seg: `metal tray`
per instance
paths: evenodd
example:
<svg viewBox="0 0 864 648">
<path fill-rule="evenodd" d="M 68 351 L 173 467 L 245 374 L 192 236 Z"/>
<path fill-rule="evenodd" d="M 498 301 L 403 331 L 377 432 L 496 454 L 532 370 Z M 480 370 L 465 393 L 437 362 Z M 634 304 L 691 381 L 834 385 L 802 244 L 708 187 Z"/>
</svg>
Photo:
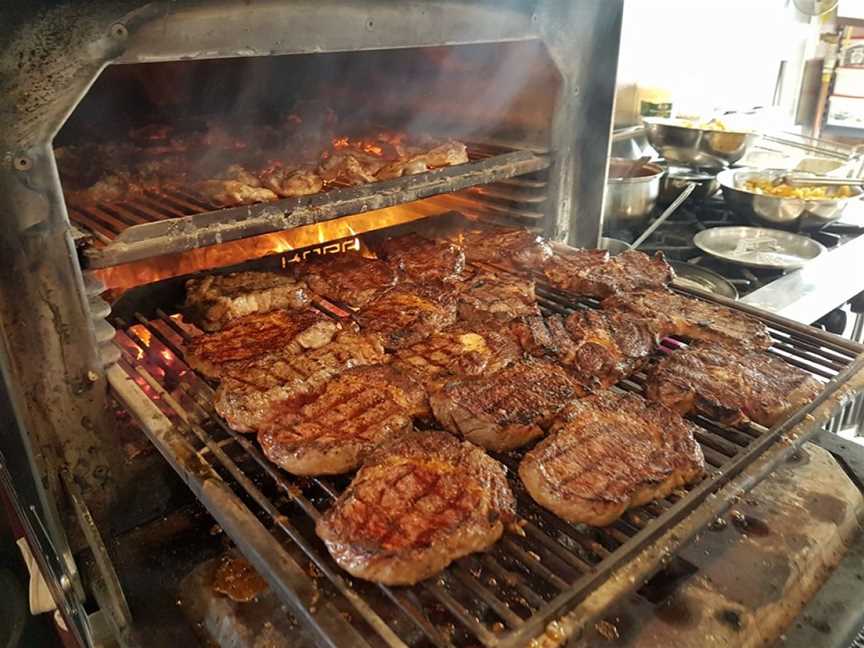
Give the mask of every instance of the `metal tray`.
<svg viewBox="0 0 864 648">
<path fill-rule="evenodd" d="M 816 241 L 805 236 L 775 229 L 742 226 L 712 228 L 701 231 L 694 236 L 694 245 L 707 254 L 733 264 L 762 269 L 787 270 L 800 268 L 808 262 L 826 252 L 826 248 Z"/>
</svg>

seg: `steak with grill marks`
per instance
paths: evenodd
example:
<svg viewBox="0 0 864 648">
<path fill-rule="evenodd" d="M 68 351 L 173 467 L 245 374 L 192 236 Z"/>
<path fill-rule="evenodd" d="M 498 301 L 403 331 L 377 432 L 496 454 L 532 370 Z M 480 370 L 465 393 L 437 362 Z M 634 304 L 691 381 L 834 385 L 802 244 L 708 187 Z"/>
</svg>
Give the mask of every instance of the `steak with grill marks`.
<svg viewBox="0 0 864 648">
<path fill-rule="evenodd" d="M 640 289 L 662 289 L 674 278 L 674 272 L 660 252 L 651 257 L 641 252 L 630 250 L 610 258 L 603 259 L 604 251 L 594 250 L 574 250 L 560 251 L 556 248 L 556 257 L 547 263 L 544 273 L 553 286 L 581 296 L 603 298 L 613 295 Z"/>
<path fill-rule="evenodd" d="M 665 406 L 647 401 L 631 393 L 620 394 L 604 391 L 571 403 L 559 418 L 550 434 L 525 455 L 519 466 L 519 475 L 532 498 L 545 508 L 568 521 L 598 526 L 609 525 L 629 508 L 666 496 L 674 490 L 700 478 L 704 471 L 704 456 L 694 437 L 696 427 Z"/>
<path fill-rule="evenodd" d="M 250 315 L 234 320 L 220 331 L 194 337 L 186 346 L 185 360 L 190 367 L 210 378 L 220 378 L 222 365 L 249 359 L 291 347 L 298 349 L 316 349 L 330 342 L 340 327 L 338 323 L 317 310 L 309 309 L 288 312 L 282 309 Z"/>
<path fill-rule="evenodd" d="M 266 272 L 239 272 L 226 275 L 211 275 L 186 281 L 186 296 L 185 309 L 191 321 L 206 331 L 217 331 L 233 320 L 249 314 L 267 312 L 278 308 L 287 309 L 298 309 L 307 306 L 310 300 L 305 282 L 298 280 L 286 275 Z"/>
<path fill-rule="evenodd" d="M 412 233 L 387 240 L 381 246 L 381 252 L 388 263 L 409 281 L 419 284 L 431 282 L 448 282 L 457 280 L 465 267 L 465 254 L 461 247 L 444 241 L 433 241 Z"/>
<path fill-rule="evenodd" d="M 466 259 L 471 262 L 483 262 L 510 268 L 519 268 L 527 270 L 541 270 L 545 263 L 554 256 L 551 246 L 541 237 L 525 229 L 488 228 L 461 233 L 457 240 L 465 249 Z"/>
<path fill-rule="evenodd" d="M 496 322 L 506 322 L 516 318 L 539 315 L 534 288 L 534 281 L 508 275 L 496 275 L 482 271 L 467 279 L 461 284 L 458 299 L 458 314 L 462 320 L 481 322 L 489 321 Z"/>
<path fill-rule="evenodd" d="M 542 360 L 522 360 L 490 376 L 453 381 L 437 392 L 430 395 L 430 404 L 437 420 L 449 431 L 460 434 L 468 440 L 488 449 L 502 452 L 522 446 L 543 434 L 559 411 L 574 398 L 584 395 L 586 390 L 556 364 Z"/>
<path fill-rule="evenodd" d="M 580 382 L 592 388 L 606 388 L 628 376 L 645 363 L 656 348 L 659 341 L 657 337 L 645 323 L 620 313 L 591 310 L 580 310 L 573 313 L 563 322 L 558 314 L 548 319 L 554 338 L 558 341 L 557 360 L 572 372 Z"/>
<path fill-rule="evenodd" d="M 658 363 L 649 373 L 645 395 L 683 414 L 696 412 L 729 425 L 739 425 L 751 420 L 770 428 L 790 413 L 814 399 L 822 390 L 822 384 L 806 372 L 762 351 L 697 344 L 686 349 L 672 353 Z"/>
<path fill-rule="evenodd" d="M 602 301 L 603 311 L 623 313 L 643 320 L 660 337 L 672 335 L 689 340 L 712 342 L 729 346 L 740 346 L 759 349 L 767 349 L 773 344 L 768 329 L 763 323 L 745 314 L 711 302 L 681 295 L 668 290 L 645 290 L 613 296 Z"/>
<path fill-rule="evenodd" d="M 409 346 L 427 337 L 433 333 L 455 322 L 456 318 L 456 291 L 447 285 L 433 284 L 421 286 L 413 284 L 402 284 L 392 289 L 357 312 L 355 318 L 364 333 L 377 337 L 386 350 L 391 351 Z"/>
<path fill-rule="evenodd" d="M 521 356 L 521 351 L 515 340 L 508 335 L 499 333 L 487 327 L 458 322 L 453 325 L 433 334 L 424 340 L 395 352 L 393 365 L 414 378 L 424 386 L 429 393 L 436 391 L 450 380 L 463 377 L 489 375 L 518 360 Z"/>
<path fill-rule="evenodd" d="M 337 563 L 353 576 L 390 585 L 410 585 L 435 575 L 457 558 L 490 548 L 516 519 L 515 500 L 507 482 L 506 468 L 475 446 L 439 431 L 425 432 L 413 431 L 380 447 L 370 455 L 347 489 L 316 524 L 316 531 Z"/>
<path fill-rule="evenodd" d="M 223 365 L 221 373 L 222 378 L 214 397 L 214 407 L 232 428 L 241 432 L 252 432 L 257 430 L 260 423 L 273 403 L 296 394 L 313 390 L 332 377 L 349 368 L 386 362 L 388 358 L 378 341 L 351 331 L 339 331 L 332 341 L 317 349 L 303 350 L 287 347 L 279 351 Z"/>
<path fill-rule="evenodd" d="M 321 256 L 304 262 L 297 269 L 298 276 L 307 282 L 312 291 L 325 298 L 355 308 L 363 307 L 377 296 L 397 283 L 397 273 L 383 260 L 365 258 L 355 254 L 342 254 Z"/>
<path fill-rule="evenodd" d="M 388 365 L 373 365 L 344 371 L 316 389 L 273 404 L 259 430 L 258 439 L 266 457 L 289 472 L 299 475 L 340 474 L 354 469 L 373 448 L 390 438 L 404 434 L 412 429 L 412 417 L 428 413 L 427 397 L 421 386 L 412 379 Z"/>
</svg>

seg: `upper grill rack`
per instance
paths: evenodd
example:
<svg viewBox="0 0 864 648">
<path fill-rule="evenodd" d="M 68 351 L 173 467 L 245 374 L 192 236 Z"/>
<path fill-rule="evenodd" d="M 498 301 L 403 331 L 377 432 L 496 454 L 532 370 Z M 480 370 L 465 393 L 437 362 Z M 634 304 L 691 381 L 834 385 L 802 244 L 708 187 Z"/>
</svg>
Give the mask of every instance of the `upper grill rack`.
<svg viewBox="0 0 864 648">
<path fill-rule="evenodd" d="M 267 461 L 252 440 L 229 429 L 212 410 L 212 388 L 182 363 L 183 349 L 193 330 L 179 317 L 157 310 L 155 319 L 136 314 L 137 323 L 118 322 L 117 344 L 123 351 L 119 369 L 134 380 L 195 453 L 223 479 L 240 502 L 269 526 L 269 542 L 287 549 L 299 563 L 314 565 L 314 578 L 306 575 L 286 584 L 275 560 L 264 555 L 248 534 L 235 532 L 231 510 L 202 498 L 206 506 L 299 617 L 307 619 L 324 645 L 446 646 L 455 645 L 522 646 L 542 632 L 548 623 L 576 604 L 627 560 L 695 509 L 764 450 L 774 446 L 773 431 L 754 424 L 736 430 L 699 416 L 692 418 L 700 428 L 697 437 L 705 455 L 709 475 L 698 485 L 630 511 L 604 530 L 566 523 L 535 504 L 523 489 L 515 473 L 521 454 L 515 453 L 497 457 L 508 466 L 520 516 L 526 522 L 523 535 L 507 534 L 490 552 L 461 559 L 436 578 L 407 589 L 376 586 L 350 577 L 335 565 L 314 533 L 314 521 L 347 484 L 347 478 L 301 480 L 279 470 Z M 773 319 L 766 320 L 775 342 L 774 353 L 825 381 L 850 366 L 860 350 L 854 345 Z M 538 286 L 538 299 L 545 312 L 565 313 L 597 305 L 589 300 L 577 301 L 553 289 Z M 195 479 L 194 469 L 162 435 L 147 431 L 157 446 L 188 480 Z M 291 593 L 311 588 L 320 593 L 314 612 Z M 619 385 L 624 389 L 639 391 L 641 375 Z M 666 339 L 662 347 L 672 353 L 679 343 Z M 121 398 L 134 412 L 134 404 L 121 393 Z"/>
<path fill-rule="evenodd" d="M 534 173 L 548 168 L 550 161 L 548 155 L 527 150 L 513 150 L 487 144 L 469 144 L 469 163 L 357 187 L 334 186 L 315 195 L 244 206 L 222 207 L 189 188 L 164 186 L 160 191 L 149 191 L 128 200 L 109 204 L 85 204 L 72 201 L 67 205 L 71 221 L 91 234 L 92 241 L 85 251 L 89 268 L 106 267 L 325 221 L 344 216 L 388 207 L 428 197 L 473 188 L 455 199 L 464 207 L 479 206 L 493 218 L 541 221 L 546 194 L 546 179 Z M 526 178 L 513 179 L 526 174 L 535 174 Z M 476 186 L 499 183 L 482 189 Z"/>
</svg>

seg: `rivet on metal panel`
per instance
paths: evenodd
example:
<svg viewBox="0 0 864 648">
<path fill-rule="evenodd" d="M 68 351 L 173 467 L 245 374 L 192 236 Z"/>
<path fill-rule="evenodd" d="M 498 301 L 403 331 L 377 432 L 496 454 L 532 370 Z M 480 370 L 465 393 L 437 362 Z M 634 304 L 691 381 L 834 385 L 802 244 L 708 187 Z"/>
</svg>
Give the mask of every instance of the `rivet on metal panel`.
<svg viewBox="0 0 864 648">
<path fill-rule="evenodd" d="M 366 24 L 366 28 L 369 32 L 374 30 L 374 20 L 370 18 L 370 19 L 367 20 Z"/>
<path fill-rule="evenodd" d="M 92 382 L 97 382 L 99 378 L 99 374 L 96 372 L 92 370 L 91 370 L 87 372 L 87 378 Z"/>
<path fill-rule="evenodd" d="M 112 38 L 119 40 L 124 40 L 128 37 L 128 33 L 127 28 L 122 23 L 116 23 L 111 26 L 110 30 L 110 34 Z"/>
<path fill-rule="evenodd" d="M 60 585 L 64 592 L 69 592 L 71 589 L 71 581 L 67 575 L 64 574 L 60 576 Z"/>
<path fill-rule="evenodd" d="M 19 156 L 14 159 L 13 164 L 14 168 L 19 171 L 29 171 L 32 167 L 32 161 L 29 157 L 23 156 Z"/>
</svg>

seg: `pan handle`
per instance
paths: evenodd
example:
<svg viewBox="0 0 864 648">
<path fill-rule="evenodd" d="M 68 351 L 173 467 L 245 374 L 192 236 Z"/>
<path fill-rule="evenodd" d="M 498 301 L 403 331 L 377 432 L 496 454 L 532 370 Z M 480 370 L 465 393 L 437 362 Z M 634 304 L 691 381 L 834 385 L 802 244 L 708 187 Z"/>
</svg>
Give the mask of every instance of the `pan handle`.
<svg viewBox="0 0 864 648">
<path fill-rule="evenodd" d="M 690 195 L 696 187 L 696 183 L 688 183 L 678 196 L 654 222 L 629 246 L 631 250 L 637 249 L 661 224 L 667 220 Z"/>
</svg>

